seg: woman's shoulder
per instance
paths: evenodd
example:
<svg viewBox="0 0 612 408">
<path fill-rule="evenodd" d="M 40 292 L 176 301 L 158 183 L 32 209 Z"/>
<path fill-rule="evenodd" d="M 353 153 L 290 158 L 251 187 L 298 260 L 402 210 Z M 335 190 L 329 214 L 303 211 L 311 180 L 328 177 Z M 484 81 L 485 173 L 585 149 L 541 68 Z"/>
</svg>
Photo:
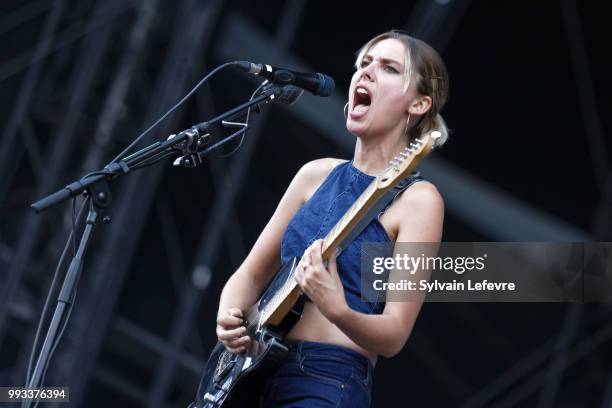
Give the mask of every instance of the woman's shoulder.
<svg viewBox="0 0 612 408">
<path fill-rule="evenodd" d="M 305 184 L 320 184 L 331 172 L 336 166 L 347 162 L 347 160 L 332 158 L 321 158 L 309 162 L 303 165 L 301 169 L 297 172 L 296 178 L 300 178 Z"/>
<path fill-rule="evenodd" d="M 299 172 L 303 173 L 304 176 L 314 178 L 325 178 L 335 167 L 339 165 L 347 162 L 347 160 L 340 159 L 336 158 L 321 158 L 309 162 L 303 165 Z"/>
<path fill-rule="evenodd" d="M 305 194 L 303 199 L 307 200 L 318 188 L 332 171 L 335 168 L 339 165 L 348 162 L 346 160 L 335 158 L 321 158 L 309 162 L 303 165 L 297 173 L 295 177 L 295 181 L 300 187 L 300 188 Z"/>
<path fill-rule="evenodd" d="M 404 225 L 410 228 L 418 229 L 421 227 L 425 227 L 429 224 L 440 224 L 444 218 L 445 204 L 442 196 L 434 184 L 425 180 L 420 180 L 409 187 L 401 194 L 397 204 L 396 213 L 398 216 L 400 226 Z M 417 224 L 421 226 L 416 227 Z"/>
<path fill-rule="evenodd" d="M 442 225 L 444 217 L 444 202 L 442 196 L 434 184 L 428 181 L 421 180 L 408 187 L 384 214 L 385 218 L 381 220 L 387 227 L 395 241 L 412 242 L 438 242 L 441 238 Z"/>
</svg>

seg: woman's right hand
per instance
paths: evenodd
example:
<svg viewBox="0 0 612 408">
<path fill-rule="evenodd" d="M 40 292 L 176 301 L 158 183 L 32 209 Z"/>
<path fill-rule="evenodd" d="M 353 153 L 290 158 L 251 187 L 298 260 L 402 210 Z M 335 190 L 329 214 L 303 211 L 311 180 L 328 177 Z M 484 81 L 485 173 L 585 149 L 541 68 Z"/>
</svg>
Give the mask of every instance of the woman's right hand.
<svg viewBox="0 0 612 408">
<path fill-rule="evenodd" d="M 225 347 L 229 352 L 236 353 L 240 353 L 246 350 L 250 341 L 250 337 L 246 333 L 246 327 L 243 326 L 243 312 L 238 308 L 229 308 L 221 313 L 217 319 L 217 324 L 216 331 L 218 339 Z"/>
</svg>

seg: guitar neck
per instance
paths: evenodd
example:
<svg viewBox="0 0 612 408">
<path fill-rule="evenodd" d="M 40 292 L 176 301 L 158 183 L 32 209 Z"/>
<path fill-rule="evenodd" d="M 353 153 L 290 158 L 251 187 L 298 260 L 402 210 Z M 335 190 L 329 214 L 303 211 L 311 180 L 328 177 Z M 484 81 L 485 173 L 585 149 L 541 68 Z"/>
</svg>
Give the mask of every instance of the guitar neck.
<svg viewBox="0 0 612 408">
<path fill-rule="evenodd" d="M 377 187 L 377 178 L 370 184 L 323 239 L 322 250 L 322 256 L 323 260 L 328 260 L 336 249 L 350 233 L 382 195 L 390 188 L 382 189 Z M 278 324 L 286 312 L 285 309 L 290 309 L 294 304 L 293 300 L 299 296 L 300 289 L 296 281 L 291 276 L 276 293 L 261 313 L 261 316 L 266 323 Z"/>
<path fill-rule="evenodd" d="M 323 240 L 322 259 L 328 260 L 336 249 L 375 204 L 381 196 L 406 177 L 416 168 L 422 158 L 428 155 L 439 137 L 441 132 L 435 131 L 418 139 L 405 149 L 391 161 L 389 166 L 380 176 L 376 177 L 328 233 Z M 260 316 L 262 324 L 279 324 L 280 322 L 293 306 L 299 297 L 300 289 L 292 274 L 263 309 Z"/>
</svg>

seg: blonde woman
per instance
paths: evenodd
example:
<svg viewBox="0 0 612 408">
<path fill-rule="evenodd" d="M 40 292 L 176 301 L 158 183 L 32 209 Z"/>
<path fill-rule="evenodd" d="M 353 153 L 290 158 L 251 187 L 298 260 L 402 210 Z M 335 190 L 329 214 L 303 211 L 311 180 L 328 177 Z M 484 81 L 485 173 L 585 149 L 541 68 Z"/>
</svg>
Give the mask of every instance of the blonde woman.
<svg viewBox="0 0 612 408">
<path fill-rule="evenodd" d="M 251 341 L 242 326 L 243 311 L 255 303 L 282 262 L 295 256 L 301 259 L 295 274 L 296 281 L 308 297 L 302 317 L 286 336 L 291 353 L 276 374 L 267 380 L 262 399 L 264 406 L 278 407 L 301 406 L 365 407 L 370 405 L 373 369 L 379 356 L 392 357 L 400 352 L 410 335 L 421 306 L 420 302 L 362 302 L 360 294 L 360 246 L 362 242 L 440 242 L 445 205 L 436 187 L 416 175 L 408 188 L 391 203 L 337 258 L 332 257 L 327 265 L 321 258 L 321 240 L 374 178 L 385 169 L 389 162 L 416 137 L 435 130 L 442 132 L 441 143 L 447 139 L 448 132 L 439 112 L 446 101 L 448 92 L 448 76 L 442 59 L 430 46 L 402 31 L 393 30 L 377 36 L 366 43 L 358 54 L 345 109 L 347 129 L 357 138 L 352 161 L 329 158 L 312 161 L 303 166 L 293 179 L 272 217 L 243 263 L 227 282 L 221 295 L 217 324 L 218 339 L 232 352 L 243 352 Z"/>
</svg>

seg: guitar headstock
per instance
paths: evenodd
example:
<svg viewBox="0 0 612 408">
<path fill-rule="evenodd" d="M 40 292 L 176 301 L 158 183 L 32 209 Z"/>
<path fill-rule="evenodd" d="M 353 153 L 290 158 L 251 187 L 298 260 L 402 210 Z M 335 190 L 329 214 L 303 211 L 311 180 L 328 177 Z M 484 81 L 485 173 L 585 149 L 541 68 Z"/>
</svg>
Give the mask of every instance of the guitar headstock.
<svg viewBox="0 0 612 408">
<path fill-rule="evenodd" d="M 434 147 L 437 141 L 441 136 L 440 131 L 433 131 L 428 134 L 420 136 L 407 147 L 397 156 L 389 162 L 389 167 L 377 178 L 377 188 L 384 189 L 407 177 L 411 174 L 421 160 L 429 154 Z"/>
</svg>

